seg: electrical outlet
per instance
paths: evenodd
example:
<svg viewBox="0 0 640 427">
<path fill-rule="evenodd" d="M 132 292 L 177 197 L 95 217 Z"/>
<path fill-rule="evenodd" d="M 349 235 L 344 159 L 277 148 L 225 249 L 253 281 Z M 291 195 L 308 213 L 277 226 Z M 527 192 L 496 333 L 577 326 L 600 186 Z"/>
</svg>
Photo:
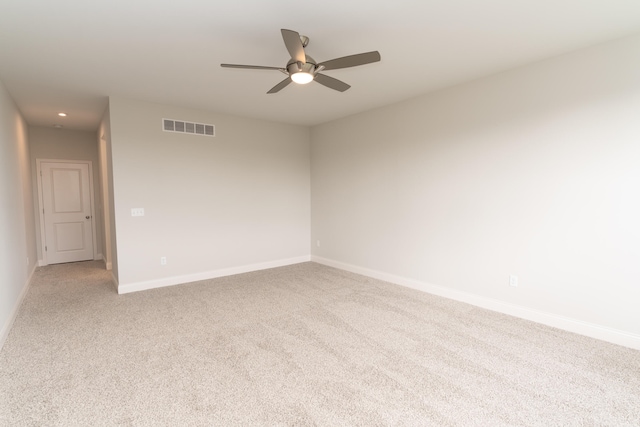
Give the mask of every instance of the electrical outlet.
<svg viewBox="0 0 640 427">
<path fill-rule="evenodd" d="M 317 240 L 317 247 L 320 247 L 320 240 Z"/>
<path fill-rule="evenodd" d="M 163 257 L 160 258 L 160 265 L 166 265 L 167 263 L 167 258 L 163 256 Z"/>
<path fill-rule="evenodd" d="M 26 265 L 29 266 L 29 257 L 27 257 L 26 260 Z"/>
<path fill-rule="evenodd" d="M 518 287 L 518 276 L 514 275 L 510 275 L 509 278 L 509 285 L 513 287 Z"/>
</svg>

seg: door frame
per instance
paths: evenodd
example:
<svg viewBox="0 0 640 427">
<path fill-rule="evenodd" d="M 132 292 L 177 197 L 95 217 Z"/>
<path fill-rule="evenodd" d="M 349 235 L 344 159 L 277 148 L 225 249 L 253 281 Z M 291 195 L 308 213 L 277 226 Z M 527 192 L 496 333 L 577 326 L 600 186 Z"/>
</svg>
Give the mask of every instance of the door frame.
<svg viewBox="0 0 640 427">
<path fill-rule="evenodd" d="M 36 159 L 36 172 L 38 192 L 38 199 L 39 209 L 38 214 L 40 222 L 40 240 L 42 259 L 39 265 L 44 266 L 49 265 L 47 255 L 45 248 L 46 244 L 45 223 L 43 214 L 44 204 L 42 182 L 42 176 L 41 163 L 62 163 L 87 164 L 89 172 L 89 181 L 90 201 L 92 221 L 93 255 L 93 260 L 100 260 L 96 257 L 98 253 L 97 242 L 96 221 L 95 210 L 94 193 L 93 174 L 92 161 L 84 160 L 43 159 Z"/>
</svg>

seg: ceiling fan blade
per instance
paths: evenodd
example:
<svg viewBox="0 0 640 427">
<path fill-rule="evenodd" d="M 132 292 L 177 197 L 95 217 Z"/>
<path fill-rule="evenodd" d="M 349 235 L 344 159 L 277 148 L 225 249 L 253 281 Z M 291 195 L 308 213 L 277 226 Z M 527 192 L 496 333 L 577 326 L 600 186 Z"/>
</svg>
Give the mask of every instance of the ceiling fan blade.
<svg viewBox="0 0 640 427">
<path fill-rule="evenodd" d="M 276 93 L 278 92 L 291 83 L 291 79 L 290 78 L 286 78 L 286 79 L 282 81 L 275 86 L 267 92 L 267 94 L 271 94 Z"/>
<path fill-rule="evenodd" d="M 301 39 L 299 33 L 294 31 L 285 29 L 281 29 L 282 36 L 286 47 L 293 60 L 303 63 L 306 63 L 306 57 Z"/>
<path fill-rule="evenodd" d="M 351 86 L 339 80 L 329 76 L 322 74 L 318 73 L 315 77 L 315 81 L 325 86 L 338 91 L 343 92 L 350 88 Z"/>
<path fill-rule="evenodd" d="M 280 67 L 260 66 L 250 65 L 228 64 L 221 64 L 220 63 L 221 67 L 230 68 L 252 69 L 257 69 L 274 70 L 286 72 L 286 69 Z"/>
<path fill-rule="evenodd" d="M 324 70 L 331 70 L 352 67 L 371 63 L 380 61 L 381 57 L 378 51 L 373 51 L 371 52 L 358 54 L 342 57 L 320 63 L 318 66 L 324 66 Z"/>
</svg>

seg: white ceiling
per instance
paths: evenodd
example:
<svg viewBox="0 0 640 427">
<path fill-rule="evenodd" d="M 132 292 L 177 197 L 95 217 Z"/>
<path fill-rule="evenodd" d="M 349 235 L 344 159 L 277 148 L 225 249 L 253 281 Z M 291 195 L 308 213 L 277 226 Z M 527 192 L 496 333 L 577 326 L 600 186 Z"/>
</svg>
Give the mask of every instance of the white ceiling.
<svg viewBox="0 0 640 427">
<path fill-rule="evenodd" d="M 289 0 L 184 0 L 168 2 L 145 0 L 2 0 L 0 7 L 0 77 L 30 125 L 52 126 L 56 122 L 73 129 L 96 129 L 110 95 L 302 125 L 314 125 L 591 45 L 640 32 L 640 0 L 393 0 L 381 2 L 358 0 L 293 1 Z M 351 84 L 352 88 L 342 94 L 315 83 L 304 86 L 290 85 L 277 94 L 267 95 L 267 91 L 286 76 L 276 71 L 225 69 L 219 63 L 284 66 L 289 58 L 280 34 L 281 27 L 294 30 L 311 38 L 307 53 L 319 61 L 374 50 L 381 52 L 382 62 L 325 73 Z M 60 120 L 55 113 L 65 110 L 70 116 Z"/>
</svg>

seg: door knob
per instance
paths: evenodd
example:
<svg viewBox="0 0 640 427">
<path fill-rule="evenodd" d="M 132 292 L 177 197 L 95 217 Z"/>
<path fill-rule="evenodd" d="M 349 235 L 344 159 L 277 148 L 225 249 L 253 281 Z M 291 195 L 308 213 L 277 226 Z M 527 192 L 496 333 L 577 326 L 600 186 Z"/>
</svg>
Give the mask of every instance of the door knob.
<svg viewBox="0 0 640 427">
<path fill-rule="evenodd" d="M 87 216 L 84 218 L 89 219 L 90 219 L 90 216 Z"/>
</svg>

